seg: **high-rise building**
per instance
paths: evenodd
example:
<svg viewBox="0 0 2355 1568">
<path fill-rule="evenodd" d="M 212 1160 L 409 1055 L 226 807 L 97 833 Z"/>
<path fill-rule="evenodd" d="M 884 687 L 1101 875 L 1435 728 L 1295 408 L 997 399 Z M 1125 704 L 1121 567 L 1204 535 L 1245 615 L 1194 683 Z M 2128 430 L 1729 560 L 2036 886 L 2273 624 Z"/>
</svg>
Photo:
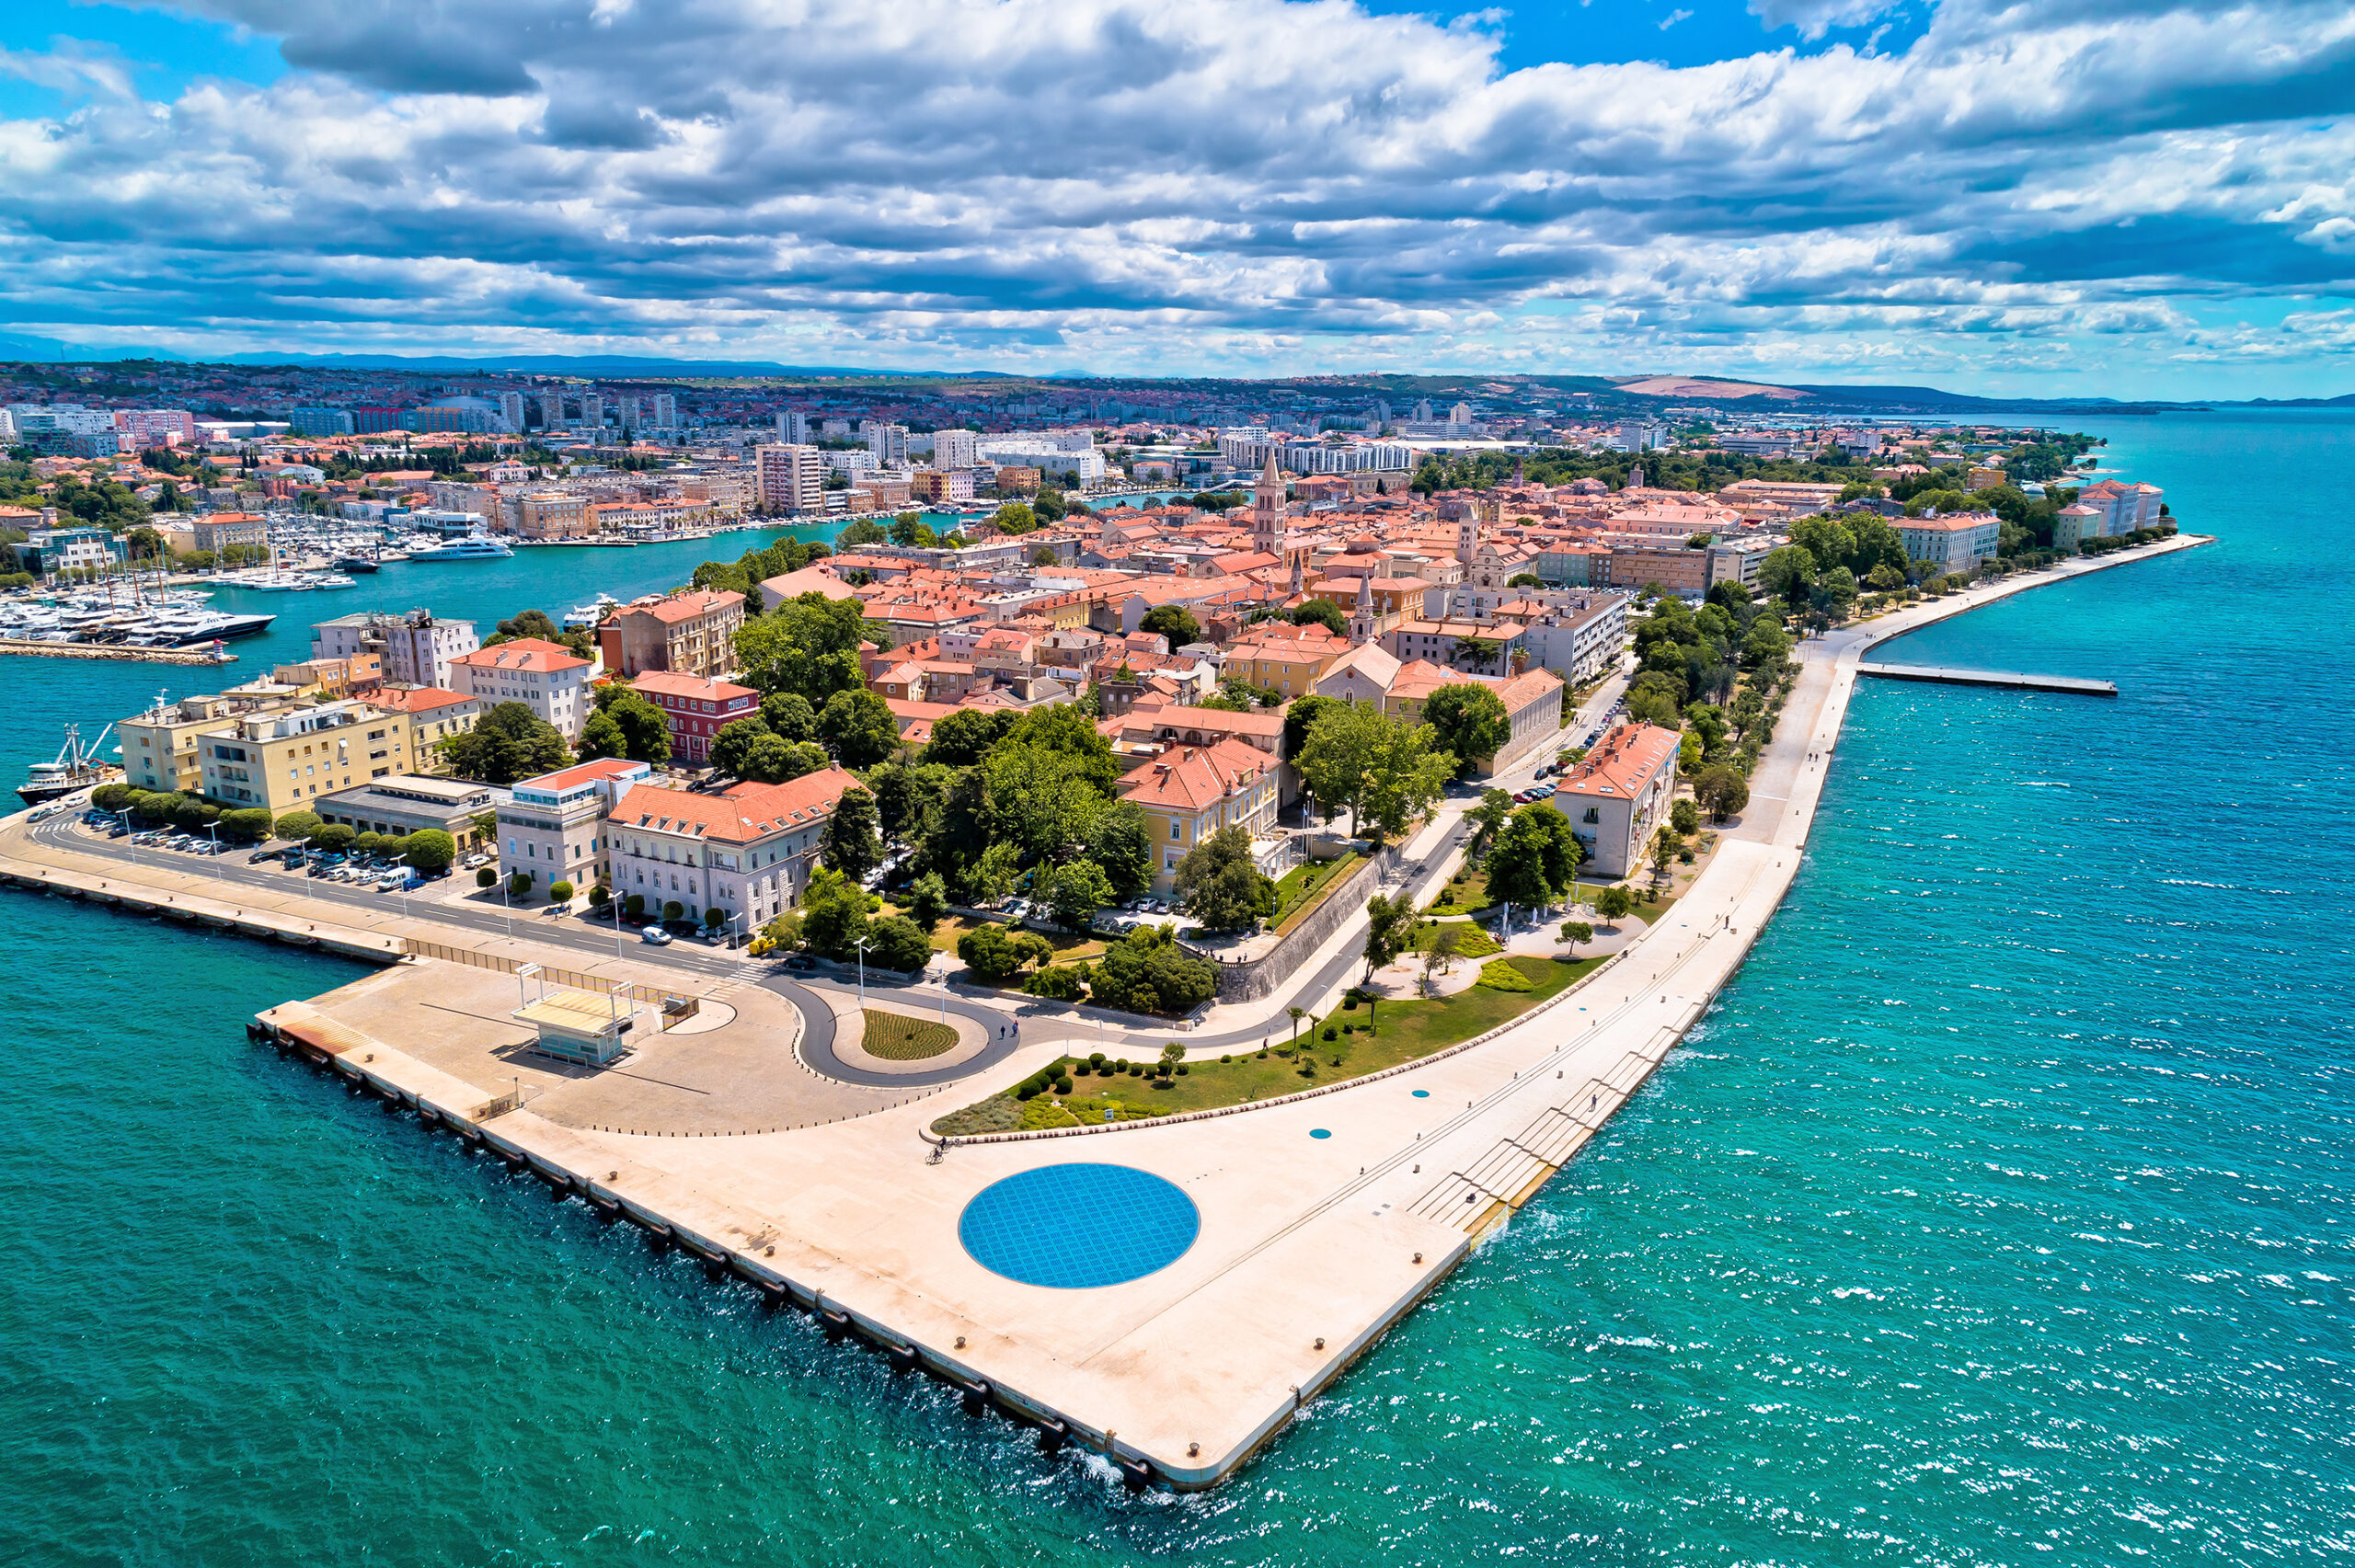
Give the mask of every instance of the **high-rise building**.
<svg viewBox="0 0 2355 1568">
<path fill-rule="evenodd" d="M 935 433 L 933 467 L 944 470 L 971 469 L 978 464 L 977 433 L 970 429 L 944 429 Z"/>
<path fill-rule="evenodd" d="M 561 389 L 548 389 L 538 393 L 538 401 L 541 412 L 541 422 L 544 429 L 553 430 L 562 426 L 565 420 L 564 395 Z"/>
<path fill-rule="evenodd" d="M 906 425 L 886 424 L 870 418 L 865 424 L 869 452 L 882 467 L 903 468 L 908 461 L 908 430 Z"/>
<path fill-rule="evenodd" d="M 821 452 L 815 446 L 795 443 L 764 443 L 755 448 L 758 503 L 761 509 L 772 515 L 797 515 L 822 510 L 824 467 Z"/>
<path fill-rule="evenodd" d="M 285 412 L 291 434 L 300 436 L 317 437 L 349 435 L 354 433 L 354 422 L 350 413 L 342 409 L 314 406 L 292 408 Z"/>
<path fill-rule="evenodd" d="M 525 398 L 519 391 L 506 391 L 499 394 L 500 415 L 511 432 L 520 433 L 523 430 L 526 421 Z"/>
<path fill-rule="evenodd" d="M 672 429 L 678 428 L 677 400 L 674 394 L 660 393 L 651 396 L 651 422 L 657 429 Z"/>
<path fill-rule="evenodd" d="M 585 389 L 580 395 L 580 422 L 594 430 L 602 428 L 603 423 L 604 401 L 603 395 Z"/>
<path fill-rule="evenodd" d="M 616 397 L 616 418 L 618 425 L 625 430 L 634 429 L 643 422 L 640 395 L 633 393 L 623 393 Z"/>
<path fill-rule="evenodd" d="M 780 441 L 787 444 L 797 445 L 810 444 L 810 422 L 807 414 L 798 411 L 786 410 L 776 413 L 775 421 Z"/>
</svg>

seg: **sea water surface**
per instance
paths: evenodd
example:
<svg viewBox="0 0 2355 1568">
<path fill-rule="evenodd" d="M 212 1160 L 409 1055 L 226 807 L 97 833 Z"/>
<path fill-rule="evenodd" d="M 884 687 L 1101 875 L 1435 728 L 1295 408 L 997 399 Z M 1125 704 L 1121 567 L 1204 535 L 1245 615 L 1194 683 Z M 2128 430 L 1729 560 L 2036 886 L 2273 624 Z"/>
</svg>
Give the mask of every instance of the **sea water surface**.
<svg viewBox="0 0 2355 1568">
<path fill-rule="evenodd" d="M 56 1563 L 1237 1562 L 1880 1564 L 2316 1562 L 2355 1554 L 2354 1344 L 2355 1116 L 2348 1004 L 2355 772 L 2338 673 L 2355 557 L 2313 476 L 2355 470 L 2355 420 L 2222 414 L 2098 421 L 2107 464 L 2164 486 L 2179 518 L 2222 544 L 2021 596 L 1909 638 L 1904 656 L 2114 678 L 2117 701 L 1868 683 L 1857 694 L 1798 885 L 1713 1015 L 1593 1147 L 1235 1482 L 1202 1497 L 1128 1496 L 1097 1460 L 1040 1458 L 1021 1433 L 749 1300 L 454 1146 L 243 1041 L 252 1011 L 353 977 L 343 963 L 10 892 L 11 983 L 0 996 L 0 1560 Z M 46 751 L 46 717 L 124 712 L 111 670 L 0 660 L 10 711 L 0 768 Z M 566 603 L 603 587 L 586 561 Z"/>
</svg>

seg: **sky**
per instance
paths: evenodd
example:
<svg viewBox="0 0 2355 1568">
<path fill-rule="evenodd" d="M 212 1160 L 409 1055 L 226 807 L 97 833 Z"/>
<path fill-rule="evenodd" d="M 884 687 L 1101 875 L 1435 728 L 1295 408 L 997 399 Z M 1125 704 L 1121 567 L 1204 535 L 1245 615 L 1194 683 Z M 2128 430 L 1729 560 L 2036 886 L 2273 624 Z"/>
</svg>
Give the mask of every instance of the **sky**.
<svg viewBox="0 0 2355 1568">
<path fill-rule="evenodd" d="M 0 336 L 198 357 L 252 352 L 611 354 L 1035 373 L 1275 376 L 1327 372 L 1703 373 L 1783 382 L 1927 384 L 1994 395 L 2189 398 L 2355 393 L 2355 8 L 2342 0 L 1600 0 L 1472 11 L 1362 0 L 184 0 L 167 5 L 17 0 L 0 9 Z"/>
</svg>

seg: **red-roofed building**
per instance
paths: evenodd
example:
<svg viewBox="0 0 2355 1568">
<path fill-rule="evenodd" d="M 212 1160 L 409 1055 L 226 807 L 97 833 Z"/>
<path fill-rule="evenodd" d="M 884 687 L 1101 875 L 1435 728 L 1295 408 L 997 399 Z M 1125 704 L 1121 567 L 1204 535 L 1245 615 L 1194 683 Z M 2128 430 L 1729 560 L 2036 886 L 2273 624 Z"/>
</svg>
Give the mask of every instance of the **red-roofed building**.
<svg viewBox="0 0 2355 1568">
<path fill-rule="evenodd" d="M 695 793 L 641 784 L 624 795 L 609 821 L 616 895 L 642 897 L 650 914 L 674 902 L 688 919 L 718 908 L 732 931 L 741 935 L 795 904 L 817 863 L 820 841 L 844 791 L 858 785 L 856 777 L 837 766 L 781 784 L 741 783 L 718 793 Z"/>
<path fill-rule="evenodd" d="M 1116 785 L 1121 795 L 1143 807 L 1155 855 L 1154 888 L 1164 897 L 1173 890 L 1177 864 L 1203 838 L 1226 826 L 1238 826 L 1256 841 L 1272 834 L 1277 816 L 1277 758 L 1241 741 L 1223 736 L 1208 746 L 1176 746 L 1129 772 Z"/>
<path fill-rule="evenodd" d="M 409 725 L 409 755 L 419 771 L 427 771 L 432 757 L 431 748 L 440 741 L 470 729 L 485 705 L 476 696 L 435 687 L 379 687 L 365 696 L 369 704 L 384 712 L 401 715 Z"/>
<path fill-rule="evenodd" d="M 744 617 L 744 595 L 730 590 L 685 590 L 665 598 L 638 600 L 608 616 L 597 632 L 607 669 L 630 678 L 654 670 L 715 678 L 734 666 L 733 638 Z"/>
<path fill-rule="evenodd" d="M 709 761 L 710 741 L 723 725 L 758 714 L 761 696 L 756 689 L 696 676 L 658 670 L 646 672 L 631 682 L 636 690 L 664 713 L 669 727 L 672 761 L 699 767 Z"/>
<path fill-rule="evenodd" d="M 1668 818 L 1675 789 L 1680 738 L 1676 731 L 1633 722 L 1614 727 L 1564 776 L 1552 803 L 1569 818 L 1573 832 L 1592 854 L 1585 871 L 1597 877 L 1618 880 L 1641 864 L 1647 844 L 1660 824 Z"/>
<path fill-rule="evenodd" d="M 457 656 L 450 660 L 453 689 L 477 698 L 486 709 L 508 702 L 522 702 L 563 735 L 569 744 L 577 742 L 591 707 L 585 688 L 596 667 L 561 645 L 536 638 L 517 638 Z"/>
</svg>

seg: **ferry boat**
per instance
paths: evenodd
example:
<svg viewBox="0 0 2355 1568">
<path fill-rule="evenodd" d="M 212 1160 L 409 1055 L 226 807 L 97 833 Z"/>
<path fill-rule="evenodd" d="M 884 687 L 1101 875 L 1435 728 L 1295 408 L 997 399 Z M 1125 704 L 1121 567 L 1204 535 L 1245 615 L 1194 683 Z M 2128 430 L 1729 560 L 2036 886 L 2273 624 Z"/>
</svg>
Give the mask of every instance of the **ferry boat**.
<svg viewBox="0 0 2355 1568">
<path fill-rule="evenodd" d="M 29 766 L 26 781 L 16 792 L 28 807 L 52 800 L 103 782 L 118 769 L 100 761 L 99 750 L 112 727 L 110 723 L 93 744 L 86 747 L 80 742 L 77 726 L 67 725 L 63 745 L 54 761 Z"/>
<path fill-rule="evenodd" d="M 414 549 L 409 552 L 409 561 L 419 564 L 506 558 L 511 557 L 513 552 L 506 544 L 483 534 L 473 534 L 439 543 L 424 549 Z"/>
</svg>

